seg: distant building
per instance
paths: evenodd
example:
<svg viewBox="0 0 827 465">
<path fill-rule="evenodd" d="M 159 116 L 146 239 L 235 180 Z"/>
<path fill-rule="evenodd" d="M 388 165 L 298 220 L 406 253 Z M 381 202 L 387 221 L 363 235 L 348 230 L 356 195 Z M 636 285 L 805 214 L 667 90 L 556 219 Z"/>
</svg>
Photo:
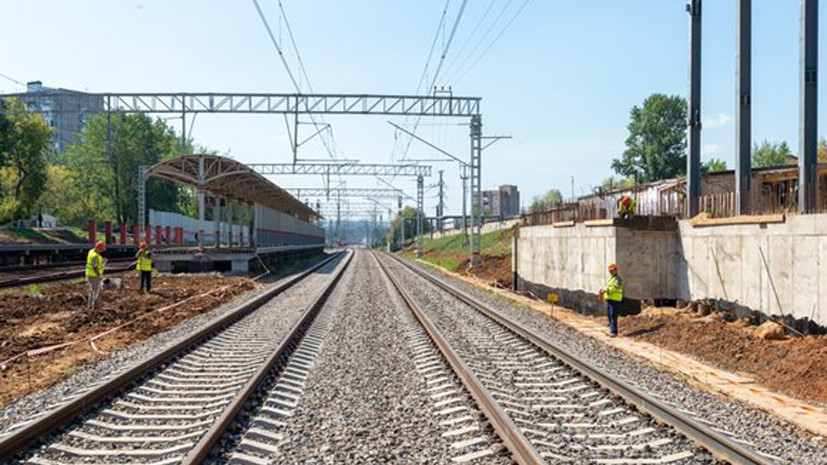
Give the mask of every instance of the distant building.
<svg viewBox="0 0 827 465">
<path fill-rule="evenodd" d="M 513 185 L 501 185 L 498 189 L 482 191 L 482 206 L 484 214 L 506 218 L 512 218 L 520 215 L 520 195 L 517 186 Z"/>
<path fill-rule="evenodd" d="M 83 92 L 59 88 L 51 88 L 43 86 L 41 81 L 27 82 L 27 92 L 18 94 L 7 94 L 2 97 L 18 97 L 30 110 L 42 112 L 47 123 L 54 128 L 53 143 L 58 154 L 64 152 L 70 144 L 76 142 L 79 134 L 83 129 L 90 114 L 102 112 L 104 108 L 104 101 L 103 97 Z M 71 96 L 71 98 L 52 99 L 48 96 L 58 94 Z"/>
</svg>

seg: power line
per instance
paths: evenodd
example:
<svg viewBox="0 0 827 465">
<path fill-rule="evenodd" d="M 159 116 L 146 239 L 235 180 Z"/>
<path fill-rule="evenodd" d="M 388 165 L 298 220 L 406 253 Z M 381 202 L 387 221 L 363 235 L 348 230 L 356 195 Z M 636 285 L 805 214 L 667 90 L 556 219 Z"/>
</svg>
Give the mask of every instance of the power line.
<svg viewBox="0 0 827 465">
<path fill-rule="evenodd" d="M 21 86 L 25 86 L 26 84 L 11 77 L 2 73 L 0 73 L 0 77 L 5 78 L 5 79 L 10 81 Z"/>
<path fill-rule="evenodd" d="M 455 36 L 456 32 L 465 10 L 468 0 L 463 0 L 456 17 L 450 34 L 448 40 L 445 45 L 442 52 L 439 63 L 431 81 L 431 83 L 428 89 L 432 89 L 434 86 L 441 70 L 448 52 Z M 407 156 L 410 146 L 412 142 L 412 138 L 409 138 L 407 144 L 403 153 L 402 157 L 403 161 Z M 418 116 L 414 125 L 413 132 L 417 131 L 421 116 Z"/>
<path fill-rule="evenodd" d="M 252 0 L 254 4 L 259 16 L 263 23 L 271 40 L 272 43 L 276 49 L 287 73 L 297 92 L 300 92 L 300 88 L 285 58 L 281 48 L 278 43 L 260 6 L 258 0 Z"/>
<path fill-rule="evenodd" d="M 437 42 L 445 20 L 447 15 L 448 8 L 450 4 L 450 0 L 446 0 L 438 25 L 436 29 L 430 50 L 428 56 L 424 65 L 423 70 L 416 88 L 415 95 L 418 95 L 421 89 L 422 85 L 425 81 L 430 63 L 433 53 L 436 49 Z M 395 137 L 391 153 L 391 159 L 394 160 L 399 146 L 399 138 Z M 406 116 L 405 123 L 408 120 Z"/>
<path fill-rule="evenodd" d="M 453 70 L 454 66 L 459 62 L 459 57 L 461 57 L 467 48 L 471 41 L 476 35 L 477 32 L 484 23 L 489 14 L 493 8 L 497 0 L 491 0 L 482 16 L 473 29 L 455 56 L 456 58 L 447 69 L 446 74 Z"/>
<path fill-rule="evenodd" d="M 453 82 L 455 83 L 461 81 L 487 54 L 494 46 L 519 16 L 528 4 L 530 0 L 525 0 L 509 21 L 489 45 L 469 67 Z"/>
</svg>

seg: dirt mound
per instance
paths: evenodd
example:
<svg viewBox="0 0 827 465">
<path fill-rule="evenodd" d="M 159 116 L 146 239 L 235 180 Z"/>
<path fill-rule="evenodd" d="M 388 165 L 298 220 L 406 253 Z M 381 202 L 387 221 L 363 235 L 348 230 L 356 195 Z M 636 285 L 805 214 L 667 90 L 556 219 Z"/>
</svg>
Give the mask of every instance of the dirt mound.
<svg viewBox="0 0 827 465">
<path fill-rule="evenodd" d="M 87 286 L 84 281 L 66 282 L 9 291 L 0 295 L 0 362 L 23 352 L 57 344 L 84 339 L 140 317 L 157 309 L 229 285 L 233 286 L 210 297 L 191 300 L 178 307 L 138 320 L 124 329 L 102 339 L 95 344 L 106 350 L 123 347 L 169 328 L 186 319 L 214 308 L 234 296 L 253 288 L 254 284 L 249 279 L 238 277 L 227 278 L 213 275 L 194 275 L 184 276 L 160 275 L 153 278 L 153 292 L 146 295 L 138 294 L 139 284 L 137 275 L 123 275 L 122 288 L 118 290 L 104 290 L 101 308 L 90 310 L 86 303 Z M 78 366 L 95 360 L 101 356 L 85 342 L 68 349 L 13 362 L 0 375 L 0 407 L 13 398 L 50 385 L 69 375 Z"/>
<path fill-rule="evenodd" d="M 513 274 L 511 266 L 511 258 L 504 255 L 498 256 L 481 256 L 480 264 L 472 269 L 469 268 L 469 260 L 466 255 L 457 270 L 464 273 L 478 278 L 487 282 L 495 287 L 510 288 L 513 282 Z"/>
<path fill-rule="evenodd" d="M 621 318 L 621 335 L 646 341 L 668 349 L 687 354 L 728 371 L 749 375 L 768 388 L 789 394 L 804 400 L 827 404 L 827 337 L 792 338 L 785 340 L 766 340 L 758 336 L 754 328 L 745 326 L 743 322 L 730 323 L 721 318 L 693 318 L 684 314 L 669 312 L 659 315 L 653 310 L 644 314 Z"/>
</svg>

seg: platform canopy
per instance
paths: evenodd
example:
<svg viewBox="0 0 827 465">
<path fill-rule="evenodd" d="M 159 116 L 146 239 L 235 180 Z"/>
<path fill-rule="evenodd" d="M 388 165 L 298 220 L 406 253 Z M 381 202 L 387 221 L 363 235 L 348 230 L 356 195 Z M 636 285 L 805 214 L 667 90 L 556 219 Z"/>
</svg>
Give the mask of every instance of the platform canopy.
<svg viewBox="0 0 827 465">
<path fill-rule="evenodd" d="M 154 176 L 170 180 L 177 183 L 203 191 L 214 196 L 228 199 L 241 203 L 257 203 L 277 211 L 287 213 L 306 221 L 320 216 L 312 209 L 275 184 L 242 163 L 226 157 L 204 154 L 192 154 L 173 158 L 157 164 L 149 168 L 147 176 Z"/>
</svg>

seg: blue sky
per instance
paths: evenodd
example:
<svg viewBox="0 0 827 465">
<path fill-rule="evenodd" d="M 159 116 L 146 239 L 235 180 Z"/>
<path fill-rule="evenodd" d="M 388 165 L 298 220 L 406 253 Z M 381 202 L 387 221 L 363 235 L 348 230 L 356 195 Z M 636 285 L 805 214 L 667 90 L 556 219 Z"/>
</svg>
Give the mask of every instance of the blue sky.
<svg viewBox="0 0 827 465">
<path fill-rule="evenodd" d="M 611 174 L 610 162 L 623 152 L 629 109 L 652 93 L 687 94 L 687 17 L 684 0 L 529 0 L 519 15 L 515 15 L 525 0 L 469 0 L 436 83 L 451 87 L 456 95 L 482 96 L 484 134 L 512 134 L 513 139 L 497 143 L 483 154 L 483 187 L 513 182 L 521 188 L 524 203 L 552 187 L 570 195 L 573 176 L 575 193 L 583 194 Z M 136 91 L 293 92 L 293 88 L 251 0 L 176 1 L 1 0 L 0 73 L 20 81 L 42 80 L 44 85 L 99 92 Z M 391 1 L 369 0 L 281 0 L 315 92 L 412 94 L 416 91 L 446 0 Z M 795 151 L 798 146 L 798 0 L 754 0 L 753 138 L 788 141 Z M 733 164 L 734 130 L 735 0 L 707 0 L 704 5 L 703 130 L 704 159 L 714 156 Z M 207 116 L 198 116 L 192 134 L 197 141 L 246 162 L 288 161 L 291 157 L 283 121 L 275 116 Z M 394 130 L 383 117 L 333 117 L 331 122 L 339 155 L 368 162 L 400 161 L 405 150 L 394 150 Z M 422 120 L 418 134 L 465 158 L 468 154 L 468 128 L 456 120 Z M 298 75 L 298 65 L 275 0 L 259 0 L 294 72 Z M 428 75 L 430 81 L 462 1 L 451 0 Z M 443 164 L 448 191 L 448 213 L 458 213 L 461 196 L 455 164 Z M 321 187 L 321 178 L 277 177 L 274 181 L 286 187 Z M 304 158 L 326 158 L 328 153 L 318 139 L 301 148 Z M 434 158 L 435 152 L 414 141 L 406 155 L 410 158 Z M 372 178 L 348 178 L 348 187 L 383 186 Z M 0 92 L 20 91 L 20 86 L 0 77 Z M 513 22 L 480 60 L 476 59 L 514 16 Z M 413 179 L 395 179 L 392 183 L 413 193 Z M 425 198 L 430 213 L 435 202 L 432 190 Z M 479 41 L 501 10 L 502 14 L 483 41 Z M 824 119 L 819 122 L 819 134 L 827 134 Z M 822 33 L 821 54 L 827 53 Z M 399 124 L 414 124 L 397 117 Z"/>
</svg>

